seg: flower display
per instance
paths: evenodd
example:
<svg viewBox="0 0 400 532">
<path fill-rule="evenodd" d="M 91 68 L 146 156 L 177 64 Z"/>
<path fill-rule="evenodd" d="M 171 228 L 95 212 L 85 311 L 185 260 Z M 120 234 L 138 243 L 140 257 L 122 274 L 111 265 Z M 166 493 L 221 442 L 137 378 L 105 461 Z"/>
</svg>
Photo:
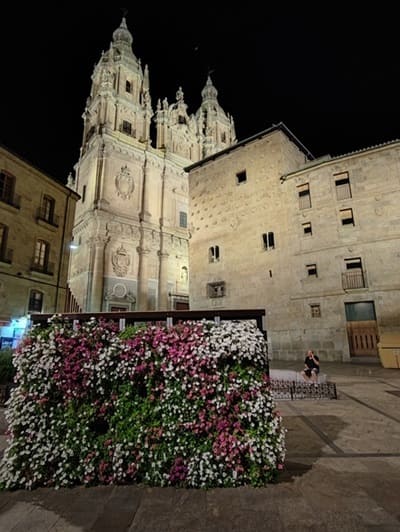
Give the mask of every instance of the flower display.
<svg viewBox="0 0 400 532">
<path fill-rule="evenodd" d="M 243 485 L 261 486 L 275 480 L 285 460 L 285 431 L 280 414 L 276 411 L 267 371 L 268 365 L 265 339 L 252 321 L 223 321 L 219 324 L 206 321 L 183 322 L 170 327 L 161 324 L 131 327 L 120 333 L 115 323 L 92 319 L 76 328 L 58 316 L 53 316 L 47 328 L 33 328 L 14 354 L 15 384 L 7 404 L 8 444 L 0 465 L 0 486 L 4 489 L 108 484 L 139 483 L 156 486 L 176 486 L 197 488 L 232 487 Z"/>
</svg>

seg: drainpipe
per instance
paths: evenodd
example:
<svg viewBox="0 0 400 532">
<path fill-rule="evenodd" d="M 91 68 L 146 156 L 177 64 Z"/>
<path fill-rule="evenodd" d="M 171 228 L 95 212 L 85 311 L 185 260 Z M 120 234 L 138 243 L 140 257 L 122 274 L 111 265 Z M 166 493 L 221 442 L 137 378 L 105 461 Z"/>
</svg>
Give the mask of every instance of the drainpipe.
<svg viewBox="0 0 400 532">
<path fill-rule="evenodd" d="M 54 310 L 55 314 L 57 311 L 57 307 L 59 299 L 60 280 L 62 263 L 63 255 L 65 244 L 65 237 L 67 217 L 69 203 L 72 192 L 70 189 L 67 198 L 65 207 L 63 224 L 61 244 L 59 256 L 58 266 L 57 279 L 56 290 Z"/>
</svg>

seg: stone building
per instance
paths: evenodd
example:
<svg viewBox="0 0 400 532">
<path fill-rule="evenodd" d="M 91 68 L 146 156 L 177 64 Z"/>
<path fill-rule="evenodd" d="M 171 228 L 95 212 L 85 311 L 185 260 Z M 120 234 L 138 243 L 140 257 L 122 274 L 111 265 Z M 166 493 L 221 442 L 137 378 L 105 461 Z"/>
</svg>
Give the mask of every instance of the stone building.
<svg viewBox="0 0 400 532">
<path fill-rule="evenodd" d="M 278 359 L 302 359 L 307 348 L 313 348 L 326 360 L 349 360 L 353 357 L 377 356 L 377 338 L 384 332 L 400 330 L 400 278 L 399 274 L 400 226 L 400 169 L 399 164 L 400 142 L 396 141 L 333 158 L 327 157 L 315 160 L 310 153 L 283 124 L 279 124 L 186 168 L 189 173 L 190 234 L 190 301 L 192 309 L 206 309 L 265 308 L 270 355 Z"/>
<path fill-rule="evenodd" d="M 83 116 L 84 126 L 80 158 L 75 168 L 74 187 L 81 197 L 77 207 L 73 234 L 77 249 L 72 253 L 69 280 L 71 290 L 82 311 L 162 310 L 188 307 L 188 179 L 184 167 L 229 146 L 236 142 L 233 119 L 219 106 L 216 90 L 209 76 L 201 94 L 202 98 L 200 107 L 194 115 L 189 114 L 182 89 L 178 88 L 175 101 L 171 104 L 166 100 L 158 101 L 154 111 L 151 98 L 149 69 L 134 55 L 132 48 L 133 39 L 123 18 L 120 27 L 115 30 L 109 49 L 103 53 L 93 72 L 91 90 Z M 152 140 L 152 125 L 155 126 L 155 146 Z"/>
<path fill-rule="evenodd" d="M 0 146 L 0 327 L 9 324 L 12 319 L 18 319 L 31 313 L 43 312 L 50 313 L 64 311 L 68 295 L 67 284 L 69 256 L 76 202 L 79 197 L 75 192 L 56 181 L 5 147 Z"/>
</svg>

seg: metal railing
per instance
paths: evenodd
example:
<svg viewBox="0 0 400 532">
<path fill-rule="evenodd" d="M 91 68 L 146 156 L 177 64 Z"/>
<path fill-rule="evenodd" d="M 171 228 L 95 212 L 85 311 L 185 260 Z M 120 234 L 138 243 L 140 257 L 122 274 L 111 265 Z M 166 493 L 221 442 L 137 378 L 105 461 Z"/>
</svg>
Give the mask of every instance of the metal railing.
<svg viewBox="0 0 400 532">
<path fill-rule="evenodd" d="M 342 285 L 344 290 L 363 288 L 367 287 L 365 272 L 360 269 L 349 271 L 342 273 Z"/>
<path fill-rule="evenodd" d="M 158 311 L 109 312 L 79 313 L 62 313 L 57 315 L 63 318 L 67 319 L 77 324 L 88 321 L 92 318 L 118 322 L 121 330 L 128 326 L 143 323 L 165 323 L 169 326 L 184 321 L 190 321 L 206 319 L 219 323 L 223 320 L 235 321 L 238 320 L 254 320 L 259 330 L 266 334 L 263 322 L 265 315 L 265 309 L 236 309 L 234 310 L 180 310 Z M 54 314 L 31 314 L 31 321 L 33 325 L 38 324 L 44 327 L 48 325 L 48 321 Z"/>
</svg>

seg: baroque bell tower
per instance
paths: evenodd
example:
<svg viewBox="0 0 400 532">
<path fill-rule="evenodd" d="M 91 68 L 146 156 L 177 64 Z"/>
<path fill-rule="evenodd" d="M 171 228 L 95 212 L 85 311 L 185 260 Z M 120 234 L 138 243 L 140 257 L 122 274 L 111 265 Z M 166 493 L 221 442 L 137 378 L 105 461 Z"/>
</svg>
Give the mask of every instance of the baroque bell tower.
<svg viewBox="0 0 400 532">
<path fill-rule="evenodd" d="M 109 49 L 102 54 L 93 71 L 91 89 L 83 115 L 83 136 L 79 160 L 75 166 L 75 179 L 73 187 L 82 196 L 77 205 L 73 235 L 77 248 L 72 251 L 69 283 L 72 294 L 82 311 L 93 312 L 127 310 L 164 310 L 176 308 L 188 308 L 188 181 L 185 167 L 236 142 L 233 120 L 222 110 L 217 101 L 217 92 L 209 77 L 202 93 L 202 105 L 195 115 L 189 115 L 182 88 L 178 88 L 175 102 L 170 105 L 166 99 L 158 102 L 154 113 L 150 94 L 149 71 L 134 54 L 132 48 L 133 38 L 124 19 L 114 33 Z M 153 122 L 156 129 L 155 148 L 151 140 Z"/>
</svg>

